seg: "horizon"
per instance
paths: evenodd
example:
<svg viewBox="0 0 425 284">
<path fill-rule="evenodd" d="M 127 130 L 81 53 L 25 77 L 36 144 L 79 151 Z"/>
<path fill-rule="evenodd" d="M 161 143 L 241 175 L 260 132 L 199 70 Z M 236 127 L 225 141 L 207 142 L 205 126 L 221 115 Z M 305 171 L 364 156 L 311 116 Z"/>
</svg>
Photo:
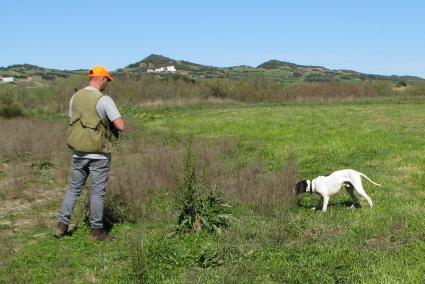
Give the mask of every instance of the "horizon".
<svg viewBox="0 0 425 284">
<path fill-rule="evenodd" d="M 258 68 L 258 66 L 269 61 L 278 60 L 276 61 L 284 62 L 283 60 L 271 59 L 254 66 L 244 64 L 232 66 L 217 66 L 207 65 L 197 62 L 193 62 L 188 60 L 171 58 L 164 55 L 152 53 L 135 62 L 130 63 L 125 65 L 124 66 L 109 70 L 111 72 L 117 72 L 118 69 L 122 69 L 133 63 L 139 62 L 145 59 L 150 56 L 161 56 L 176 61 L 184 61 L 205 66 L 216 68 L 229 68 L 242 66 L 246 66 L 252 68 Z M 72 69 L 60 69 L 52 68 L 44 66 L 35 65 L 28 63 L 17 63 L 19 64 L 14 64 L 6 66 L 0 66 L 0 68 L 5 68 L 9 67 L 13 65 L 31 65 L 42 68 L 46 69 L 66 71 L 76 71 L 89 70 L 89 68 L 85 69 L 84 68 Z M 360 70 L 336 69 L 330 69 L 325 66 L 305 65 L 299 65 L 301 66 L 316 67 L 320 67 L 335 71 L 350 71 L 362 73 L 368 75 L 381 75 L 383 74 L 377 74 L 365 73 Z M 383 75 L 385 76 L 411 77 L 417 77 L 425 80 L 425 78 L 417 75 L 402 74 L 398 75 L 393 74 L 389 75 Z M 293 63 L 295 62 L 290 62 L 284 61 L 287 63 Z"/>
<path fill-rule="evenodd" d="M 425 77 L 425 59 L 422 54 L 425 44 L 423 37 L 418 36 L 425 21 L 421 14 L 425 7 L 425 3 L 418 1 L 377 1 L 370 3 L 364 0 L 343 3 L 333 0 L 326 0 L 319 3 L 310 3 L 306 0 L 295 3 L 282 3 L 278 1 L 247 3 L 242 1 L 205 3 L 199 3 L 193 0 L 180 3 L 169 1 L 158 1 L 154 3 L 129 1 L 124 4 L 94 0 L 89 3 L 82 1 L 59 4 L 51 0 L 36 3 L 26 0 L 15 3 L 3 3 L 3 37 L 9 41 L 0 54 L 0 66 L 5 67 L 16 64 L 29 64 L 51 69 L 70 70 L 87 69 L 94 65 L 103 65 L 112 71 L 139 61 L 151 54 L 157 54 L 177 60 L 184 60 L 199 64 L 224 68 L 243 65 L 255 67 L 272 59 L 303 65 L 321 66 L 334 70 L 350 70 L 369 74 Z"/>
</svg>

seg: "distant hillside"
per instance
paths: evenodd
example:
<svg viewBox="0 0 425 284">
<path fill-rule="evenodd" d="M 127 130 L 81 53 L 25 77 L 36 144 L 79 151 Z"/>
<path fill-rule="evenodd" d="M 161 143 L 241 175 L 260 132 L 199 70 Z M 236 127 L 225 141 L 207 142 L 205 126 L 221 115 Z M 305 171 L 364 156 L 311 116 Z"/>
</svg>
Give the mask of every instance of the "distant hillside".
<svg viewBox="0 0 425 284">
<path fill-rule="evenodd" d="M 241 79 L 255 76 L 259 76 L 287 83 L 296 82 L 319 82 L 342 81 L 357 81 L 372 80 L 387 81 L 398 83 L 414 84 L 420 82 L 425 82 L 422 78 L 414 76 L 388 76 L 367 74 L 350 70 L 333 70 L 320 66 L 300 65 L 288 62 L 276 60 L 270 60 L 254 67 L 244 65 L 224 68 L 203 65 L 183 60 L 176 60 L 160 55 L 152 54 L 142 60 L 122 68 L 116 70 L 113 74 L 118 77 L 124 76 L 137 77 L 144 75 L 164 77 L 165 76 L 183 76 L 191 80 L 196 79 L 212 79 L 216 78 Z M 51 80 L 68 78 L 72 76 L 80 76 L 86 72 L 86 70 L 64 70 L 50 69 L 28 64 L 21 64 L 4 67 L 0 67 L 0 76 L 3 77 L 11 76 L 17 79 L 16 82 L 29 83 L 44 85 L 48 84 Z M 155 69 L 167 66 L 173 66 L 178 70 L 173 74 L 165 73 L 148 73 L 148 69 Z"/>
<path fill-rule="evenodd" d="M 271 60 L 257 66 L 257 68 L 269 70 L 292 72 L 293 76 L 299 78 L 304 81 L 317 82 L 326 81 L 369 80 L 383 80 L 396 82 L 403 81 L 407 83 L 413 83 L 421 81 L 425 81 L 422 78 L 413 76 L 391 76 L 377 75 L 362 73 L 350 70 L 331 70 L 321 66 L 313 66 L 299 65 L 283 61 L 275 60 Z"/>
<path fill-rule="evenodd" d="M 276 60 L 271 60 L 263 63 L 256 67 L 252 67 L 244 65 L 239 66 L 222 68 L 203 65 L 181 60 L 176 60 L 160 55 L 153 54 L 140 61 L 129 65 L 122 69 L 117 70 L 118 73 L 124 73 L 140 75 L 147 72 L 148 69 L 153 69 L 172 65 L 176 68 L 178 74 L 182 74 L 197 79 L 222 78 L 239 79 L 254 76 L 262 76 L 284 82 L 318 82 L 341 81 L 376 80 L 381 80 L 395 82 L 402 81 L 408 83 L 414 83 L 424 81 L 422 78 L 411 76 L 387 76 L 367 74 L 349 70 L 331 70 L 321 66 L 300 65 L 288 62 Z M 156 73 L 155 76 L 167 76 L 164 73 L 160 74 Z"/>
<path fill-rule="evenodd" d="M 273 59 L 263 63 L 256 68 L 272 69 L 314 69 L 329 70 L 325 68 L 320 66 L 309 66 L 299 65 L 292 63 Z"/>
<path fill-rule="evenodd" d="M 217 68 L 194 63 L 182 60 L 176 60 L 160 55 L 152 54 L 140 61 L 129 65 L 120 70 L 129 71 L 139 71 L 146 72 L 147 69 L 158 68 L 172 65 L 176 67 L 176 69 L 184 71 L 195 71 L 201 69 L 217 69 Z"/>
<path fill-rule="evenodd" d="M 19 78 L 23 79 L 31 77 L 41 77 L 42 79 L 49 80 L 59 78 L 66 78 L 70 76 L 73 72 L 71 71 L 52 69 L 45 68 L 34 65 L 28 64 L 19 64 L 15 65 L 11 65 L 7 67 L 0 67 L 0 76 L 12 76 L 16 78 Z"/>
<path fill-rule="evenodd" d="M 84 73 L 81 71 L 73 71 L 53 69 L 45 68 L 34 65 L 28 64 L 17 64 L 4 67 L 0 67 L 0 77 L 12 77 L 15 79 L 13 84 L 23 85 L 30 87 L 37 86 L 39 87 L 48 85 L 52 82 L 58 79 L 66 80 L 80 75 Z"/>
</svg>

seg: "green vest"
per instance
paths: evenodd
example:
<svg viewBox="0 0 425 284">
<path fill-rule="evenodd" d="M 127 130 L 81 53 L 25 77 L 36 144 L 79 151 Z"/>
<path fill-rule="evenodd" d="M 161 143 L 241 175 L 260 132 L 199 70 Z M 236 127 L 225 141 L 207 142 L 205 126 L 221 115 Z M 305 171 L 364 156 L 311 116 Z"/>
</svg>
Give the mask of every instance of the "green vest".
<svg viewBox="0 0 425 284">
<path fill-rule="evenodd" d="M 72 105 L 72 116 L 70 119 L 67 134 L 67 143 L 70 148 L 77 151 L 92 153 L 111 153 L 111 141 L 112 137 L 108 121 L 102 119 L 97 112 L 96 107 L 97 101 L 104 95 L 98 91 L 88 91 L 83 89 L 75 93 Z"/>
</svg>

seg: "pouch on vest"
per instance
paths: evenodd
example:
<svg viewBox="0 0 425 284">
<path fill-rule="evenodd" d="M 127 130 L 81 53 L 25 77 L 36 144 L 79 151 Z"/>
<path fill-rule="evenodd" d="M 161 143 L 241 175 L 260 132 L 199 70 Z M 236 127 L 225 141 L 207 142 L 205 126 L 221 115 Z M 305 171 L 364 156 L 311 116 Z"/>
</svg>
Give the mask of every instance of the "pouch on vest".
<svg viewBox="0 0 425 284">
<path fill-rule="evenodd" d="M 82 117 L 77 115 L 70 120 L 69 125 L 67 132 L 67 143 L 69 147 L 75 150 L 83 152 L 92 152 L 90 153 L 102 152 L 103 148 L 103 144 L 104 138 L 103 136 L 105 132 L 99 129 L 103 127 L 101 119 L 93 119 Z"/>
</svg>

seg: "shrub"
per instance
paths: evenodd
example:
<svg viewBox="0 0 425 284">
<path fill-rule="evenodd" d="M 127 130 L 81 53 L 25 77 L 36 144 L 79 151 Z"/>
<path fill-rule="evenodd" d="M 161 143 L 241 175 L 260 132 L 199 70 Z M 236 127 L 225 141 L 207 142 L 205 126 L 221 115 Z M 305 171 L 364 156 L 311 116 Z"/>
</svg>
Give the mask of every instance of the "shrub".
<svg viewBox="0 0 425 284">
<path fill-rule="evenodd" d="M 225 85 L 216 80 L 217 81 L 214 81 L 209 85 L 210 93 L 211 96 L 219 98 L 224 98 L 228 97 L 228 91 Z"/>
<path fill-rule="evenodd" d="M 24 116 L 24 110 L 17 104 L 13 95 L 11 91 L 8 91 L 0 95 L 0 116 L 6 118 L 10 118 Z"/>
<path fill-rule="evenodd" d="M 22 108 L 16 105 L 11 105 L 7 106 L 4 106 L 0 108 L 0 116 L 10 119 L 9 118 L 24 116 L 24 112 L 23 112 Z"/>
<path fill-rule="evenodd" d="M 400 80 L 402 81 L 398 81 L 395 86 L 399 88 L 406 87 L 407 87 L 407 85 L 406 81 Z"/>
<path fill-rule="evenodd" d="M 424 96 L 425 94 L 425 84 L 423 83 L 421 84 L 416 85 L 409 90 L 409 94 L 411 95 L 418 96 Z"/>
<path fill-rule="evenodd" d="M 178 199 L 179 208 L 178 225 L 177 232 L 196 232 L 205 229 L 211 232 L 221 233 L 221 228 L 228 228 L 231 215 L 229 211 L 230 206 L 223 197 L 223 194 L 217 186 L 214 186 L 206 197 L 202 196 L 206 189 L 206 185 L 205 178 L 197 174 L 194 156 L 193 155 L 192 144 L 190 141 L 186 154 L 184 171 L 179 183 L 179 191 L 180 195 Z"/>
</svg>

